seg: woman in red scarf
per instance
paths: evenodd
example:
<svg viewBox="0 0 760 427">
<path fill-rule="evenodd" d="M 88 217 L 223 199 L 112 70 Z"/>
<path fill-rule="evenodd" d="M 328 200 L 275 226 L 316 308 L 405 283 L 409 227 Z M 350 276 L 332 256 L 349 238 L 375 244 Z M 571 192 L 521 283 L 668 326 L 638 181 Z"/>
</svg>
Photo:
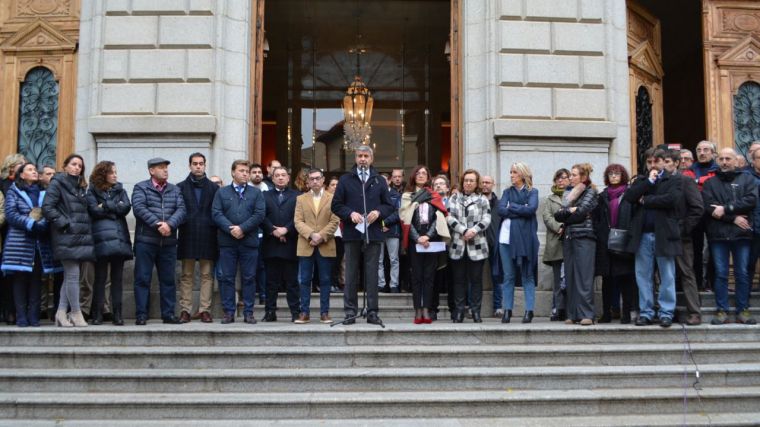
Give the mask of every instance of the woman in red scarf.
<svg viewBox="0 0 760 427">
<path fill-rule="evenodd" d="M 415 168 L 410 177 L 405 191 L 402 197 L 399 213 L 402 224 L 402 247 L 407 249 L 410 257 L 411 277 L 413 300 L 415 311 L 414 324 L 433 323 L 430 314 L 433 309 L 433 292 L 435 273 L 438 263 L 439 252 L 426 252 L 434 242 L 444 242 L 449 238 L 448 229 L 444 218 L 447 213 L 439 194 L 431 189 L 431 172 L 426 166 L 420 165 Z"/>
</svg>

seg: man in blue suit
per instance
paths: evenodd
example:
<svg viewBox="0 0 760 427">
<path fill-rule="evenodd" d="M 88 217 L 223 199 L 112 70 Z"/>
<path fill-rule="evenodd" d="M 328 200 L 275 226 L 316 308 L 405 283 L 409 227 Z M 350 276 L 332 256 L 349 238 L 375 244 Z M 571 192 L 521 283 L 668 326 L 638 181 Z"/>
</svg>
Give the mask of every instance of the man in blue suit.
<svg viewBox="0 0 760 427">
<path fill-rule="evenodd" d="M 276 165 L 272 170 L 272 178 L 274 189 L 263 193 L 266 207 L 266 214 L 262 224 L 264 239 L 262 248 L 266 266 L 267 278 L 266 312 L 263 320 L 267 322 L 276 321 L 277 298 L 280 287 L 285 288 L 292 321 L 296 320 L 300 313 L 300 293 L 297 280 L 298 264 L 296 253 L 298 235 L 294 221 L 296 202 L 299 192 L 288 187 L 290 176 L 286 168 Z"/>
<path fill-rule="evenodd" d="M 366 279 L 367 311 L 368 309 L 367 323 L 382 324 L 378 316 L 378 267 L 381 245 L 385 239 L 381 229 L 381 221 L 389 216 L 395 211 L 386 180 L 371 166 L 373 159 L 373 151 L 368 145 L 360 145 L 355 151 L 355 164 L 351 171 L 343 175 L 339 180 L 332 203 L 332 210 L 344 223 L 343 236 L 346 265 L 346 280 L 344 292 L 344 307 L 346 318 L 356 316 L 358 309 L 357 289 L 359 285 L 359 273 L 361 262 L 363 262 Z M 369 244 L 361 251 L 364 239 L 369 240 Z M 354 319 L 344 321 L 344 324 L 354 324 Z"/>
<path fill-rule="evenodd" d="M 239 265 L 241 277 L 241 287 L 244 305 L 244 322 L 251 324 L 257 323 L 253 315 L 256 268 L 259 247 L 258 230 L 265 214 L 264 200 L 260 190 L 248 184 L 250 165 L 247 160 L 235 160 L 232 165 L 232 184 L 221 188 L 216 192 L 212 206 L 212 217 L 218 228 L 217 236 L 220 252 L 218 265 L 219 271 L 219 286 L 224 314 L 222 324 L 234 323 L 235 309 L 235 281 Z"/>
</svg>

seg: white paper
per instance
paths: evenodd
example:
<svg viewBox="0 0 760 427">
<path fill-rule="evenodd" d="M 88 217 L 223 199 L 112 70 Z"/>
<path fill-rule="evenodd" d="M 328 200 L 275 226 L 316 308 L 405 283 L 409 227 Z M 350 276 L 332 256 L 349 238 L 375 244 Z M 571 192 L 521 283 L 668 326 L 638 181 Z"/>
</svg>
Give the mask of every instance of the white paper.
<svg viewBox="0 0 760 427">
<path fill-rule="evenodd" d="M 504 244 L 510 244 L 510 233 L 511 219 L 508 218 L 503 220 L 500 229 L 499 239 L 499 243 Z"/>
<path fill-rule="evenodd" d="M 365 223 L 364 222 L 356 224 L 355 228 L 361 233 L 365 233 L 365 228 L 366 230 Z"/>
<path fill-rule="evenodd" d="M 418 253 L 426 253 L 445 252 L 446 248 L 445 242 L 429 242 L 428 248 L 426 248 L 420 244 L 416 244 L 415 248 Z"/>
</svg>

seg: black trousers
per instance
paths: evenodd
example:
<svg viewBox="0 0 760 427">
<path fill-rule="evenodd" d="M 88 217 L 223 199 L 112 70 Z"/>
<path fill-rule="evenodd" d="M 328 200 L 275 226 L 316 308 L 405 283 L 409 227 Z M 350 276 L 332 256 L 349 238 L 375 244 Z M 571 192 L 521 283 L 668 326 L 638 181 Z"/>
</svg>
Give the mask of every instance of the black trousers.
<svg viewBox="0 0 760 427">
<path fill-rule="evenodd" d="M 115 257 L 111 258 L 100 258 L 94 263 L 95 270 L 93 290 L 93 295 L 92 312 L 100 312 L 102 315 L 105 296 L 105 286 L 109 267 L 110 265 L 111 290 L 111 302 L 113 310 L 122 308 L 123 273 L 124 259 L 120 257 Z"/>
<path fill-rule="evenodd" d="M 39 253 L 35 250 L 35 256 L 33 270 L 32 272 L 16 272 L 12 275 L 14 300 L 16 316 L 16 324 L 26 326 L 30 324 L 35 325 L 39 325 L 42 276 L 42 265 Z"/>
<path fill-rule="evenodd" d="M 347 318 L 359 314 L 358 297 L 358 288 L 364 284 L 361 281 L 361 270 L 363 266 L 366 283 L 367 313 L 377 313 L 379 309 L 378 304 L 378 268 L 380 252 L 380 241 L 370 241 L 362 253 L 363 241 L 344 241 L 345 256 L 346 264 L 346 274 L 344 292 L 344 310 Z"/>
<path fill-rule="evenodd" d="M 291 315 L 298 315 L 300 312 L 300 291 L 297 278 L 298 274 L 298 263 L 297 259 L 271 258 L 265 258 L 267 281 L 267 292 L 265 308 L 266 312 L 275 312 L 277 308 L 277 298 L 279 290 L 284 288 L 286 292 L 286 296 Z"/>
<path fill-rule="evenodd" d="M 468 286 L 471 292 L 470 299 L 470 308 L 473 313 L 480 313 L 482 302 L 482 293 L 483 289 L 482 278 L 485 260 L 474 261 L 470 259 L 466 252 L 460 260 L 449 260 L 452 264 L 454 297 L 455 308 L 457 312 L 464 312 L 467 300 Z"/>
<path fill-rule="evenodd" d="M 409 256 L 410 260 L 413 303 L 415 309 L 420 309 L 425 308 L 429 309 L 438 308 L 433 306 L 434 301 L 433 298 L 435 283 L 435 275 L 437 267 L 438 253 L 418 253 L 413 245 L 410 245 Z"/>
</svg>

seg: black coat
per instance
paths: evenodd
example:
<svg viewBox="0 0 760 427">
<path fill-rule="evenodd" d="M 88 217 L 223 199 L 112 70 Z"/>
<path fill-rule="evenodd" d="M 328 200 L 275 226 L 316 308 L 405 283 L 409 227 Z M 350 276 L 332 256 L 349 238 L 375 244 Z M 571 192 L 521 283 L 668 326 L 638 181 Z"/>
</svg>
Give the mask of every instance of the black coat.
<svg viewBox="0 0 760 427">
<path fill-rule="evenodd" d="M 646 176 L 638 176 L 623 196 L 625 200 L 634 207 L 631 223 L 631 239 L 627 250 L 632 253 L 637 253 L 643 233 L 645 210 L 654 210 L 654 216 L 655 252 L 656 256 L 663 256 L 670 257 L 682 255 L 683 247 L 681 240 L 681 227 L 680 222 L 682 217 L 683 197 L 680 180 L 665 172 L 653 185 Z M 639 201 L 643 199 L 643 204 Z"/>
<path fill-rule="evenodd" d="M 59 261 L 69 260 L 82 261 L 95 261 L 93 235 L 86 197 L 86 190 L 78 185 L 78 179 L 65 173 L 57 173 L 52 179 L 47 189 L 42 208 L 43 214 L 51 224 L 52 233 L 51 233 L 54 258 Z"/>
<path fill-rule="evenodd" d="M 262 223 L 264 238 L 262 252 L 264 258 L 279 258 L 293 260 L 297 259 L 296 254 L 298 235 L 294 222 L 296 199 L 301 193 L 291 188 L 286 188 L 283 193 L 283 200 L 281 204 L 278 200 L 278 193 L 277 189 L 264 192 L 265 210 L 265 217 Z M 283 242 L 278 238 L 272 235 L 275 226 L 287 228 L 286 242 Z"/>
<path fill-rule="evenodd" d="M 597 237 L 595 260 L 595 275 L 599 275 L 609 277 L 626 275 L 634 273 L 634 257 L 630 254 L 617 254 L 608 250 L 608 243 L 611 226 L 610 221 L 610 203 L 608 190 L 606 189 L 599 194 L 597 207 L 593 213 L 594 230 Z M 616 228 L 627 230 L 630 228 L 630 220 L 632 207 L 628 201 L 622 199 L 622 194 L 618 210 L 618 222 Z"/>
<path fill-rule="evenodd" d="M 178 240 L 178 259 L 195 259 L 214 260 L 218 257 L 217 229 L 212 217 L 211 209 L 215 195 L 219 187 L 205 176 L 195 182 L 191 173 L 185 180 L 176 185 L 182 194 L 186 210 L 185 222 L 179 227 Z M 200 202 L 198 202 L 195 193 L 196 186 L 200 188 L 201 192 Z"/>
<path fill-rule="evenodd" d="M 95 246 L 95 255 L 97 259 L 116 257 L 127 259 L 133 259 L 132 246 L 126 216 L 131 210 L 130 198 L 120 182 L 103 192 L 91 185 L 87 193 L 88 210 L 92 220 L 92 229 Z"/>
<path fill-rule="evenodd" d="M 702 195 L 704 200 L 706 224 L 706 232 L 708 240 L 722 240 L 753 239 L 753 230 L 743 230 L 733 222 L 737 216 L 744 215 L 752 228 L 753 225 L 753 212 L 757 203 L 757 196 L 758 188 L 751 174 L 735 171 L 737 172 L 720 172 L 705 182 Z M 719 219 L 712 218 L 712 214 L 715 209 L 712 205 L 724 206 L 725 214 Z"/>
<path fill-rule="evenodd" d="M 573 189 L 566 190 L 563 196 L 563 206 L 554 214 L 555 220 L 564 224 L 564 238 L 574 239 L 581 238 L 597 239 L 593 227 L 592 213 L 596 207 L 598 194 L 596 190 L 592 185 L 588 185 L 578 197 L 570 203 L 566 199 Z M 570 212 L 571 207 L 577 208 L 574 212 Z"/>
<path fill-rule="evenodd" d="M 682 239 L 690 238 L 693 230 L 701 221 L 703 216 L 704 210 L 703 198 L 695 181 L 691 177 L 679 174 L 675 176 L 681 181 L 681 190 L 684 195 L 681 208 L 685 215 L 682 219 L 681 224 L 681 233 Z"/>
<path fill-rule="evenodd" d="M 351 218 L 351 212 L 363 213 L 364 209 L 363 188 L 366 199 L 366 211 L 368 215 L 373 210 L 380 212 L 379 218 L 368 227 L 368 236 L 370 241 L 384 241 L 384 236 L 381 229 L 381 221 L 390 216 L 397 210 L 391 199 L 387 183 L 384 178 L 379 175 L 374 167 L 369 168 L 370 175 L 366 182 L 362 183 L 357 173 L 357 168 L 355 164 L 351 171 L 340 177 L 333 199 L 331 207 L 333 213 L 343 221 L 343 241 L 361 241 L 365 236 L 357 230 Z"/>
</svg>

